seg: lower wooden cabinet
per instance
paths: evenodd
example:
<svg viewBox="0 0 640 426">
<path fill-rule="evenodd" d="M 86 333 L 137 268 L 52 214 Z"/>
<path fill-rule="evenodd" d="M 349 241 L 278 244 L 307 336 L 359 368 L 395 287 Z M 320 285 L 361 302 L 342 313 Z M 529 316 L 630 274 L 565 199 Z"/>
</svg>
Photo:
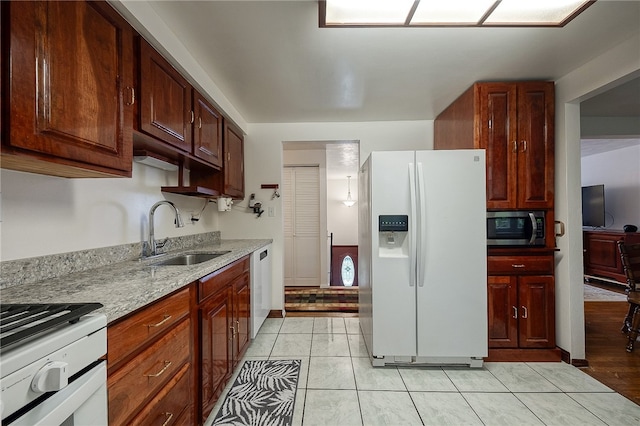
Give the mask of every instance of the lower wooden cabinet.
<svg viewBox="0 0 640 426">
<path fill-rule="evenodd" d="M 121 320 L 108 326 L 108 373 L 109 423 L 115 425 L 199 425 L 205 422 L 250 343 L 251 320 L 250 309 L 250 256 L 245 256 Z"/>
<path fill-rule="evenodd" d="M 250 277 L 248 269 L 232 282 L 233 294 L 233 319 L 235 330 L 235 337 L 232 350 L 234 367 L 235 367 L 247 348 L 250 342 L 250 329 L 251 325 L 250 308 Z"/>
<path fill-rule="evenodd" d="M 488 331 L 489 361 L 514 361 L 559 360 L 560 353 L 555 344 L 555 288 L 553 271 L 554 265 L 553 254 L 537 255 L 511 255 L 488 256 Z"/>
<path fill-rule="evenodd" d="M 173 377 L 161 391 L 157 394 L 156 398 L 143 409 L 132 421 L 130 425 L 155 425 L 159 426 L 180 425 L 194 425 L 193 409 L 186 410 L 184 409 L 192 403 L 189 398 L 192 394 L 191 390 L 193 385 L 193 372 L 190 364 L 185 364 Z"/>
<path fill-rule="evenodd" d="M 114 425 L 129 424 L 155 424 L 162 425 L 179 424 L 177 420 L 194 419 L 193 368 L 193 353 L 192 348 L 193 330 L 190 312 L 190 288 L 186 288 L 175 294 L 155 303 L 108 327 L 108 367 L 109 423 Z"/>
<path fill-rule="evenodd" d="M 488 283 L 489 329 L 489 347 L 496 348 L 553 348 L 555 344 L 554 276 L 533 276 L 489 276 Z"/>
<path fill-rule="evenodd" d="M 206 419 L 223 390 L 232 373 L 232 347 L 233 333 L 231 327 L 233 309 L 230 290 L 226 287 L 199 306 L 200 352 L 200 378 L 198 386 L 201 392 L 201 409 L 203 414 L 202 421 Z"/>
<path fill-rule="evenodd" d="M 250 340 L 250 257 L 247 256 L 198 280 L 198 311 L 200 351 L 199 358 L 200 371 L 198 387 L 201 394 L 199 406 L 201 410 L 200 421 L 206 420 L 231 376 L 234 368 L 245 352 Z"/>
</svg>

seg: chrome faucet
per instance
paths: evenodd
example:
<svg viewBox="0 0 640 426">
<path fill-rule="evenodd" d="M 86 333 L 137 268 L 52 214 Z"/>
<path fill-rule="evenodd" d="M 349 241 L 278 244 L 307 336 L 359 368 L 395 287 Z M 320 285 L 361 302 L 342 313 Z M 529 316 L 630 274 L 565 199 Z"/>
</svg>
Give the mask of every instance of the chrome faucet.
<svg viewBox="0 0 640 426">
<path fill-rule="evenodd" d="M 168 241 L 168 237 L 161 241 L 156 241 L 154 234 L 154 215 L 155 211 L 160 205 L 165 204 L 169 205 L 173 209 L 175 213 L 175 217 L 174 221 L 176 228 L 184 227 L 184 224 L 180 215 L 180 213 L 176 206 L 171 202 L 166 200 L 162 200 L 154 204 L 151 208 L 149 214 L 149 238 L 147 246 L 148 250 L 147 256 L 154 256 L 158 254 L 157 251 L 158 248 L 163 248 Z"/>
</svg>

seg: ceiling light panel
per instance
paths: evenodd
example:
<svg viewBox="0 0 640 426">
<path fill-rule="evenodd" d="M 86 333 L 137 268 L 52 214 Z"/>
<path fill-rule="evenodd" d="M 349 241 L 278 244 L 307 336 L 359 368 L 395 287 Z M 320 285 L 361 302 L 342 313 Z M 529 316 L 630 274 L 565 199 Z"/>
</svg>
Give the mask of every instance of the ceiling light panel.
<svg viewBox="0 0 640 426">
<path fill-rule="evenodd" d="M 319 0 L 319 11 L 325 15 L 320 18 L 321 26 L 331 26 L 335 27 L 348 26 L 368 27 L 383 26 L 512 26 L 563 26 L 596 1 L 571 0 L 403 0 Z"/>
<path fill-rule="evenodd" d="M 476 25 L 487 12 L 495 4 L 495 0 L 421 0 L 415 12 L 411 21 L 411 25 L 434 25 L 447 24 Z"/>
<path fill-rule="evenodd" d="M 369 24 L 380 24 L 403 25 L 405 22 L 414 2 L 413 0 L 396 0 L 392 1 L 384 0 L 326 0 L 326 25 L 344 24 L 348 25 Z"/>
<path fill-rule="evenodd" d="M 485 21 L 486 25 L 517 25 L 521 24 L 532 25 L 559 25 L 566 19 L 571 16 L 589 1 L 561 0 L 503 0 Z"/>
</svg>

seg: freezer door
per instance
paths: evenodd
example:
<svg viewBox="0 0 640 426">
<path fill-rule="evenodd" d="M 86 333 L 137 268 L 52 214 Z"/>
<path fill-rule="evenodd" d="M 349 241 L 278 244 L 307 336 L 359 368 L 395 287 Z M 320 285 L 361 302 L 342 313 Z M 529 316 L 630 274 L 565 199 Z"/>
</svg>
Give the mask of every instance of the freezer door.
<svg viewBox="0 0 640 426">
<path fill-rule="evenodd" d="M 372 304 L 371 308 L 372 322 L 372 354 L 376 356 L 415 356 L 416 348 L 415 291 L 416 287 L 415 272 L 416 231 L 415 220 L 416 197 L 411 192 L 411 187 L 415 185 L 415 154 L 412 150 L 400 152 L 373 152 L 370 157 L 371 253 L 372 262 L 370 279 Z M 408 231 L 380 231 L 380 215 L 406 216 L 408 220 Z"/>
<path fill-rule="evenodd" d="M 417 268 L 418 272 L 417 303 L 417 349 L 419 357 L 483 357 L 488 355 L 487 332 L 486 214 L 485 157 L 484 150 L 467 150 L 439 151 L 420 151 L 416 153 L 418 197 L 419 235 Z"/>
</svg>

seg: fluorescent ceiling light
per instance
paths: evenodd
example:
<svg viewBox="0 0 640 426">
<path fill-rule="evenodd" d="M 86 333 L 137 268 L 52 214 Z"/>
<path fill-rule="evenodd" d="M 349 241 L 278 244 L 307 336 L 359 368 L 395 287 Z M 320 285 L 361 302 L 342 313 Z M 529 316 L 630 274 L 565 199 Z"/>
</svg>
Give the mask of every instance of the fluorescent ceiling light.
<svg viewBox="0 0 640 426">
<path fill-rule="evenodd" d="M 496 0 L 421 0 L 418 5 L 411 21 L 411 25 L 422 24 L 475 24 L 479 23 L 486 13 L 494 4 Z"/>
<path fill-rule="evenodd" d="M 403 26 L 564 26 L 595 1 L 573 0 L 412 0 L 319 0 L 320 20 L 320 27 L 333 27 L 354 26 L 365 27 L 388 26 L 394 27 Z"/>
<path fill-rule="evenodd" d="M 337 0 L 335 1 L 327 1 L 326 18 L 328 22 L 348 24 L 359 24 L 370 23 L 387 24 L 387 23 L 404 25 L 408 12 L 413 4 L 414 0 L 396 0 L 392 1 L 384 0 Z"/>
<path fill-rule="evenodd" d="M 485 22 L 488 24 L 518 24 L 523 23 L 534 24 L 536 23 L 558 25 L 585 3 L 584 1 L 566 0 L 537 0 L 533 1 L 511 0 L 502 0 Z"/>
</svg>

